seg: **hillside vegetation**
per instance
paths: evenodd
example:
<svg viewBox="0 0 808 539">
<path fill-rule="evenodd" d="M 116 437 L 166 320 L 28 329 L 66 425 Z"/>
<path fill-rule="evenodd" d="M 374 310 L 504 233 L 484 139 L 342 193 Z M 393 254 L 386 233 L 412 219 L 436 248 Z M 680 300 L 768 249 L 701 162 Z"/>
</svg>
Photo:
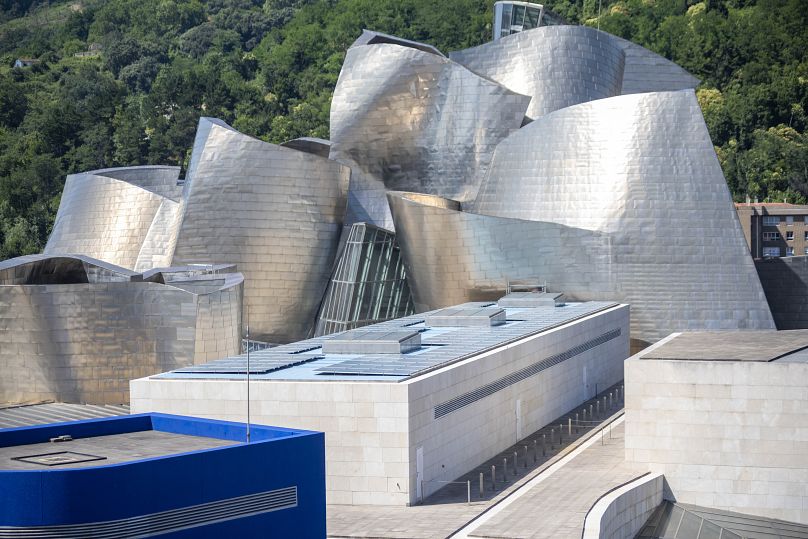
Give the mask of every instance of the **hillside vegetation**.
<svg viewBox="0 0 808 539">
<path fill-rule="evenodd" d="M 216 116 L 247 133 L 275 143 L 299 136 L 328 137 L 329 102 L 347 48 L 365 27 L 432 44 L 446 52 L 489 41 L 493 0 L 151 0 L 78 0 L 60 3 L 0 0 L 0 259 L 40 251 L 52 225 L 66 173 L 112 166 L 186 163 L 199 115 Z M 808 191 L 808 143 L 806 133 L 808 98 L 808 15 L 802 0 L 635 0 L 603 1 L 599 17 L 597 0 L 546 0 L 544 4 L 569 22 L 595 26 L 645 46 L 669 58 L 703 80 L 697 94 L 731 190 L 739 201 L 745 197 L 806 203 Z M 11 69 L 19 56 L 39 60 L 32 68 Z"/>
</svg>

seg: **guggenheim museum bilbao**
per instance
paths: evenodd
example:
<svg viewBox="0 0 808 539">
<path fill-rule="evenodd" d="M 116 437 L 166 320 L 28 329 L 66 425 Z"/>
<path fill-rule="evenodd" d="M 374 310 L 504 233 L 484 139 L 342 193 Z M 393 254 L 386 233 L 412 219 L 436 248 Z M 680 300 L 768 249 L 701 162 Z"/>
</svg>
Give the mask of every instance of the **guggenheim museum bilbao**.
<svg viewBox="0 0 808 539">
<path fill-rule="evenodd" d="M 251 340 L 279 345 L 464 303 L 497 300 L 515 283 L 539 283 L 571 302 L 614 302 L 631 305 L 630 344 L 637 351 L 676 331 L 776 328 L 694 92 L 698 80 L 678 66 L 637 45 L 586 26 L 541 26 L 446 56 L 432 46 L 366 30 L 348 50 L 331 105 L 330 141 L 303 137 L 277 146 L 246 135 L 215 118 L 201 118 L 184 179 L 178 167 L 144 166 L 91 171 L 68 175 L 53 230 L 43 254 L 0 261 L 0 370 L 15 374 L 0 377 L 0 402 L 55 400 L 114 403 L 128 400 L 129 380 L 239 354 L 247 324 Z"/>
</svg>

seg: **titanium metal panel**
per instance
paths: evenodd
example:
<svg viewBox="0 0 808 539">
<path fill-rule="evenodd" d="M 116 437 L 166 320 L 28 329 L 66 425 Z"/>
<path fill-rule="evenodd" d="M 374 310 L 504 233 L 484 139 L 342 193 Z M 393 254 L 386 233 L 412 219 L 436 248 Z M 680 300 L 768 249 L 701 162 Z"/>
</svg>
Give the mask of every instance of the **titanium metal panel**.
<svg viewBox="0 0 808 539">
<path fill-rule="evenodd" d="M 245 303 L 249 313 L 251 336 L 259 341 L 288 342 L 305 338 L 312 329 L 319 304 L 326 287 L 337 248 L 350 172 L 350 168 L 312 154 L 267 143 L 240 133 L 219 120 L 201 118 L 184 187 L 182 217 L 176 240 L 173 265 L 185 265 L 195 263 L 234 263 L 245 276 Z"/>
<path fill-rule="evenodd" d="M 443 57 L 445 56 L 438 49 L 431 45 L 414 41 L 375 31 L 364 29 L 359 38 L 350 46 L 353 47 L 364 45 L 383 44 L 393 44 L 416 49 Z"/>
<path fill-rule="evenodd" d="M 450 58 L 475 72 L 492 79 L 517 92 L 534 97 L 526 114 L 531 119 L 571 105 L 613 96 L 637 93 L 671 91 L 696 88 L 700 81 L 678 65 L 634 43 L 595 29 L 583 26 L 560 25 L 542 27 L 525 31 L 476 47 L 450 53 Z"/>
<path fill-rule="evenodd" d="M 50 400 L 99 404 L 116 404 L 128 402 L 129 380 L 236 353 L 240 345 L 243 276 L 239 274 L 204 275 L 205 269 L 198 269 L 197 280 L 212 282 L 196 291 L 185 289 L 188 285 L 161 284 L 155 274 L 152 281 L 144 281 L 142 275 L 83 256 L 32 255 L 0 262 L 0 402 L 36 402 Z"/>
<path fill-rule="evenodd" d="M 699 85 L 700 80 L 673 62 L 641 46 L 621 38 L 607 34 L 622 48 L 625 54 L 625 67 L 623 75 L 622 90 L 622 95 L 637 93 L 672 91 L 690 89 L 694 89 Z"/>
<path fill-rule="evenodd" d="M 282 146 L 304 152 L 310 153 L 328 159 L 331 145 L 330 141 L 314 137 L 301 137 L 287 141 L 281 144 Z"/>
<path fill-rule="evenodd" d="M 168 265 L 167 252 L 155 252 L 159 245 L 166 245 L 164 225 L 155 223 L 172 222 L 177 211 L 179 190 L 177 186 L 179 167 L 148 166 L 101 170 L 68 175 L 53 229 L 43 252 L 47 254 L 82 254 L 130 269 L 146 265 L 145 261 L 138 264 L 142 251 L 149 251 L 143 258 L 160 265 Z"/>
<path fill-rule="evenodd" d="M 625 55 L 619 43 L 610 35 L 585 26 L 546 26 L 517 33 L 480 46 L 450 53 L 449 58 L 479 74 L 489 78 L 516 92 L 533 97 L 525 114 L 532 119 L 565 107 L 593 100 L 620 95 L 624 71 Z"/>
<path fill-rule="evenodd" d="M 330 114 L 331 158 L 351 167 L 352 172 L 346 224 L 363 221 L 392 231 L 393 224 L 384 195 L 386 189 L 397 189 L 434 194 L 463 201 L 473 198 L 496 145 L 509 134 L 520 127 L 530 98 L 515 93 L 494 82 L 479 76 L 442 56 L 407 46 L 384 43 L 352 46 L 348 51 L 334 93 Z"/>
<path fill-rule="evenodd" d="M 501 218 L 464 212 L 443 199 L 424 195 L 392 192 L 388 196 L 398 231 L 397 235 L 411 288 L 416 311 L 426 311 L 470 301 L 496 300 L 503 296 L 509 280 L 522 279 L 535 281 L 537 277 L 545 278 L 553 289 L 564 291 L 567 297 L 584 297 L 593 289 L 613 290 L 617 288 L 614 274 L 608 270 L 609 238 L 603 234 L 553 223 Z"/>
<path fill-rule="evenodd" d="M 738 222 L 730 196 L 693 90 L 619 96 L 569 107 L 540 118 L 516 132 L 499 145 L 478 196 L 467 210 L 478 215 L 445 211 L 396 196 L 398 236 L 417 307 L 437 307 L 459 303 L 508 278 L 539 277 L 572 300 L 616 299 L 632 305 L 632 338 L 652 343 L 673 331 L 700 329 L 772 329 L 773 321 Z"/>
</svg>

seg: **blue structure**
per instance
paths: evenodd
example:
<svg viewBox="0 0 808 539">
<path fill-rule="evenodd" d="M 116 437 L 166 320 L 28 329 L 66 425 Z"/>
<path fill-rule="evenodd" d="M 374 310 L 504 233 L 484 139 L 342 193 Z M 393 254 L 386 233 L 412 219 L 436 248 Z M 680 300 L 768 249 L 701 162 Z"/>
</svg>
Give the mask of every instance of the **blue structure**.
<svg viewBox="0 0 808 539">
<path fill-rule="evenodd" d="M 153 413 L 0 430 L 0 538 L 37 537 L 132 537 L 155 536 L 176 538 L 267 537 L 326 537 L 324 433 L 251 425 L 251 443 L 245 443 L 245 424 Z M 209 448 L 140 459 L 114 456 L 124 439 L 134 450 L 148 453 L 150 436 L 158 443 L 186 444 L 195 438 L 217 446 Z M 73 444 L 94 444 L 98 442 L 95 460 L 63 466 L 33 462 L 38 445 L 44 442 L 51 452 L 72 452 Z M 68 434 L 74 442 L 48 443 L 51 438 Z M 43 469 L 10 469 L 38 465 Z"/>
</svg>

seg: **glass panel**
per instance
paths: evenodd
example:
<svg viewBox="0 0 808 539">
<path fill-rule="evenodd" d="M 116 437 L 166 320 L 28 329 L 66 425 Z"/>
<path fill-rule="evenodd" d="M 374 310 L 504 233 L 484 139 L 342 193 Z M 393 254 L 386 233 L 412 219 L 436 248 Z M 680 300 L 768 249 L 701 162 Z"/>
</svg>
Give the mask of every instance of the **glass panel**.
<svg viewBox="0 0 808 539">
<path fill-rule="evenodd" d="M 684 511 L 681 508 L 668 503 L 661 523 L 657 530 L 657 537 L 674 538 Z"/>
<path fill-rule="evenodd" d="M 524 29 L 536 28 L 539 24 L 539 19 L 540 9 L 531 7 L 527 9 L 527 20 Z"/>
<path fill-rule="evenodd" d="M 704 520 L 702 524 L 700 533 L 698 539 L 721 539 L 721 534 L 722 528 L 719 526 L 709 521 Z"/>
<path fill-rule="evenodd" d="M 525 10 L 524 6 L 520 6 L 516 5 L 518 6 L 513 6 L 513 14 L 511 22 L 511 31 L 521 31 L 524 20 Z"/>
<path fill-rule="evenodd" d="M 688 511 L 685 511 L 682 521 L 677 531 L 676 536 L 677 539 L 693 539 L 698 537 L 700 527 L 703 519 L 695 514 Z"/>
<path fill-rule="evenodd" d="M 502 7 L 502 17 L 500 31 L 500 36 L 506 36 L 510 34 L 510 30 L 512 14 L 512 4 L 503 4 Z"/>
</svg>

